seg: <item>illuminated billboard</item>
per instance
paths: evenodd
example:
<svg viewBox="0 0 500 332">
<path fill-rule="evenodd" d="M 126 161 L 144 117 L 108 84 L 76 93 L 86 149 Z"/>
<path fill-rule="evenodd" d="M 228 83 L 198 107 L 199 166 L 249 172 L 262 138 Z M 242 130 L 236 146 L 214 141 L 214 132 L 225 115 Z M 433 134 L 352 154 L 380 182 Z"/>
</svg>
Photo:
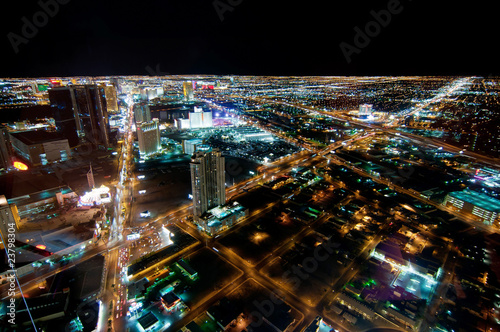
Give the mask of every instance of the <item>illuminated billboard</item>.
<svg viewBox="0 0 500 332">
<path fill-rule="evenodd" d="M 28 170 L 28 166 L 21 162 L 15 161 L 13 164 L 14 168 L 18 169 L 19 170 Z"/>
<path fill-rule="evenodd" d="M 90 206 L 103 204 L 110 203 L 111 201 L 111 196 L 109 188 L 103 185 L 101 187 L 92 189 L 92 191 L 91 192 L 87 192 L 82 196 L 80 198 L 79 202 L 79 206 Z"/>
<path fill-rule="evenodd" d="M 49 86 L 48 84 L 38 84 L 37 87 L 39 92 L 43 92 L 48 90 Z"/>
</svg>

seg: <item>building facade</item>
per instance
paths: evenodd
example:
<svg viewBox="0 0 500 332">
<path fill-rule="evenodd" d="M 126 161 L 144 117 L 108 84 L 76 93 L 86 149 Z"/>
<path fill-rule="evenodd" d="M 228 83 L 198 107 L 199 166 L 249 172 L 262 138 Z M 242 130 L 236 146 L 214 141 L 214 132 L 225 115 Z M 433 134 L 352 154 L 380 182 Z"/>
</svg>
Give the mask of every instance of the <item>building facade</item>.
<svg viewBox="0 0 500 332">
<path fill-rule="evenodd" d="M 500 222 L 500 201 L 485 194 L 467 190 L 463 191 L 451 192 L 447 195 L 443 203 L 443 205 L 447 206 L 461 213 L 468 215 L 477 220 L 489 225 Z"/>
<path fill-rule="evenodd" d="M 184 154 L 191 155 L 193 155 L 195 152 L 198 146 L 204 145 L 203 144 L 203 140 L 199 139 L 192 139 L 188 140 L 183 140 L 182 145 L 183 143 L 183 150 Z"/>
<path fill-rule="evenodd" d="M 8 170 L 12 163 L 11 157 L 12 157 L 8 132 L 6 128 L 1 125 L 0 126 L 0 170 L 1 168 Z"/>
<path fill-rule="evenodd" d="M 196 223 L 201 230 L 212 236 L 213 236 L 230 228 L 240 222 L 249 215 L 249 210 L 241 205 L 237 202 L 233 202 L 233 203 L 215 207 L 209 210 L 196 219 Z"/>
<path fill-rule="evenodd" d="M 200 107 L 195 107 L 193 112 L 189 112 L 188 118 L 175 118 L 175 126 L 179 129 L 191 129 L 208 128 L 213 127 L 212 111 L 205 111 Z"/>
<path fill-rule="evenodd" d="M 193 85 L 192 81 L 188 81 L 183 83 L 183 89 L 184 97 L 186 101 L 193 101 L 194 99 Z"/>
<path fill-rule="evenodd" d="M 44 130 L 32 130 L 34 131 L 29 131 L 9 133 L 11 144 L 14 152 L 23 159 L 33 166 L 47 165 L 56 162 L 62 162 L 71 158 L 71 152 L 68 139 L 64 138 L 59 134 L 55 132 L 48 132 Z"/>
<path fill-rule="evenodd" d="M 105 96 L 106 107 L 108 112 L 113 113 L 117 113 L 119 110 L 117 100 L 117 93 L 115 87 L 115 86 L 108 84 L 107 85 L 103 85 L 99 87 L 104 88 Z"/>
<path fill-rule="evenodd" d="M 209 210 L 220 205 L 224 205 L 226 201 L 225 190 L 225 159 L 222 154 L 218 149 L 212 149 L 207 146 L 201 146 L 192 156 L 190 165 L 193 202 L 193 213 L 195 217 L 200 217 Z"/>
<path fill-rule="evenodd" d="M 15 235 L 18 228 L 19 220 L 19 216 L 17 212 L 17 209 L 15 205 L 10 205 L 7 200 L 5 196 L 0 195 L 0 236 L 1 234 L 0 243 L 0 249 L 8 242 L 9 234 L 13 234 Z"/>
<path fill-rule="evenodd" d="M 202 128 L 208 128 L 213 126 L 212 116 L 212 112 L 210 111 L 206 111 L 206 112 L 200 107 L 194 107 L 194 112 L 190 112 L 189 114 L 190 126 L 191 129 Z"/>
<path fill-rule="evenodd" d="M 153 121 L 149 122 L 140 123 L 137 127 L 137 131 L 139 146 L 140 153 L 141 157 L 145 157 L 159 152 L 161 148 L 161 140 L 159 127 L 159 123 L 158 119 L 153 119 Z"/>
<path fill-rule="evenodd" d="M 57 130 L 69 141 L 70 147 L 74 147 L 86 142 L 107 147 L 109 147 L 109 130 L 110 132 L 105 91 L 105 86 L 91 85 L 73 85 L 55 88 L 49 90 L 49 99 L 54 112 L 54 117 Z"/>
<path fill-rule="evenodd" d="M 372 104 L 363 104 L 359 106 L 359 115 L 371 115 L 373 106 Z"/>
<path fill-rule="evenodd" d="M 150 122 L 151 120 L 151 113 L 149 105 L 146 103 L 139 103 L 134 105 L 134 117 L 136 124 L 138 124 L 144 122 Z"/>
</svg>

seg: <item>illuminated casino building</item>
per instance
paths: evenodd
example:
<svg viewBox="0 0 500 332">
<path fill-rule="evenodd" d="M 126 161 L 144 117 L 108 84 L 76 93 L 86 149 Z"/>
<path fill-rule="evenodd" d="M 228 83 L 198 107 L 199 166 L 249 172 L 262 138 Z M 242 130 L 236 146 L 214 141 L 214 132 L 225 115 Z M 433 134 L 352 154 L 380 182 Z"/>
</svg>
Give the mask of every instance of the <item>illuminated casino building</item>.
<svg viewBox="0 0 500 332">
<path fill-rule="evenodd" d="M 186 101 L 193 101 L 194 99 L 193 87 L 193 83 L 192 81 L 188 81 L 183 83 L 183 87 L 184 97 Z"/>
<path fill-rule="evenodd" d="M 111 201 L 111 196 L 109 188 L 103 185 L 101 187 L 92 189 L 92 191 L 88 192 L 87 192 L 82 196 L 80 198 L 79 202 L 79 206 L 91 206 L 104 204 L 112 202 Z"/>
<path fill-rule="evenodd" d="M 159 126 L 159 120 L 154 118 L 152 122 L 146 122 L 142 123 L 137 126 L 137 133 L 139 145 L 139 149 L 141 157 L 146 157 L 158 153 L 161 149 L 161 140 Z"/>
<path fill-rule="evenodd" d="M 205 111 L 200 107 L 195 107 L 193 112 L 189 112 L 188 119 L 184 118 L 175 118 L 175 124 L 178 129 L 189 129 L 208 128 L 213 127 L 212 111 Z"/>
<path fill-rule="evenodd" d="M 152 118 L 151 119 L 151 114 L 150 107 L 147 103 L 143 102 L 142 103 L 138 103 L 134 104 L 133 110 L 134 112 L 134 118 L 137 125 L 144 122 L 150 122 Z"/>
<path fill-rule="evenodd" d="M 373 105 L 369 104 L 363 104 L 359 106 L 359 115 L 371 115 L 372 111 Z"/>
<path fill-rule="evenodd" d="M 118 112 L 117 94 L 116 91 L 115 87 L 113 85 L 107 84 L 109 85 L 100 85 L 100 88 L 104 89 L 106 106 L 108 112 Z"/>
</svg>

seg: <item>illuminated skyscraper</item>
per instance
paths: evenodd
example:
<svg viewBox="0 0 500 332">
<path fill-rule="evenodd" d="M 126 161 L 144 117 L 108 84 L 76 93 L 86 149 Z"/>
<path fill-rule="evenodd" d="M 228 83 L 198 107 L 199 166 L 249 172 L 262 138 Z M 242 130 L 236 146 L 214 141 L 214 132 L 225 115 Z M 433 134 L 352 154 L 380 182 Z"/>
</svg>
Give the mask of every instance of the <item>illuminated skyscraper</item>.
<svg viewBox="0 0 500 332">
<path fill-rule="evenodd" d="M 151 112 L 148 104 L 146 103 L 139 103 L 134 105 L 134 116 L 136 124 L 138 124 L 144 122 L 150 122 L 151 120 Z"/>
<path fill-rule="evenodd" d="M 118 94 L 122 93 L 121 88 L 121 84 L 123 83 L 123 79 L 116 77 L 114 77 L 110 79 L 110 83 L 114 85 L 117 94 Z"/>
<path fill-rule="evenodd" d="M 186 101 L 193 101 L 194 99 L 193 87 L 193 83 L 191 81 L 187 81 L 183 83 L 183 85 L 184 97 Z"/>
<path fill-rule="evenodd" d="M 159 120 L 154 118 L 152 122 L 143 122 L 137 126 L 137 132 L 139 144 L 139 148 L 141 157 L 144 157 L 159 152 L 161 145 L 161 140 L 159 128 Z"/>
<path fill-rule="evenodd" d="M 96 145 L 100 145 L 109 146 L 109 125 L 104 86 L 94 85 L 74 85 L 63 87 L 54 88 L 49 90 L 49 97 L 51 105 L 54 109 L 54 116 L 57 130 L 61 133 L 69 140 L 70 147 L 74 147 L 84 142 L 90 142 Z"/>
<path fill-rule="evenodd" d="M 359 106 L 359 115 L 371 115 L 372 111 L 373 104 L 363 104 Z"/>
<path fill-rule="evenodd" d="M 104 88 L 105 96 L 107 111 L 110 112 L 117 112 L 119 111 L 118 107 L 117 98 L 117 94 L 116 90 L 114 86 L 109 84 L 107 85 L 103 85 L 99 87 Z"/>
<path fill-rule="evenodd" d="M 193 203 L 193 213 L 195 217 L 201 217 L 207 211 L 213 208 L 226 203 L 225 188 L 225 159 L 222 154 L 218 149 L 212 149 L 205 145 L 199 147 L 192 157 L 190 162 Z"/>
<path fill-rule="evenodd" d="M 212 116 L 212 112 L 210 111 L 204 112 L 202 108 L 200 107 L 194 107 L 194 112 L 190 112 L 189 115 L 190 127 L 191 129 L 200 128 L 208 128 L 213 126 Z"/>
</svg>

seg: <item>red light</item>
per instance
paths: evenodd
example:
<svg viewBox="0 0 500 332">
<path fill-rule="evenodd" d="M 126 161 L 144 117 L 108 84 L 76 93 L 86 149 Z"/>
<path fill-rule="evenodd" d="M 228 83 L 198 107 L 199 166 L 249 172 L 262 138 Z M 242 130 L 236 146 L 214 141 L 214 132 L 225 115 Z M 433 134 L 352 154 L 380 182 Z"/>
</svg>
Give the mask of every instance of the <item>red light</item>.
<svg viewBox="0 0 500 332">
<path fill-rule="evenodd" d="M 47 249 L 46 248 L 46 246 L 44 245 L 39 244 L 41 245 L 36 245 L 36 248 L 43 250 Z"/>
<path fill-rule="evenodd" d="M 13 163 L 13 165 L 16 169 L 21 170 L 28 170 L 28 166 L 21 162 L 16 161 L 16 162 Z"/>
</svg>

